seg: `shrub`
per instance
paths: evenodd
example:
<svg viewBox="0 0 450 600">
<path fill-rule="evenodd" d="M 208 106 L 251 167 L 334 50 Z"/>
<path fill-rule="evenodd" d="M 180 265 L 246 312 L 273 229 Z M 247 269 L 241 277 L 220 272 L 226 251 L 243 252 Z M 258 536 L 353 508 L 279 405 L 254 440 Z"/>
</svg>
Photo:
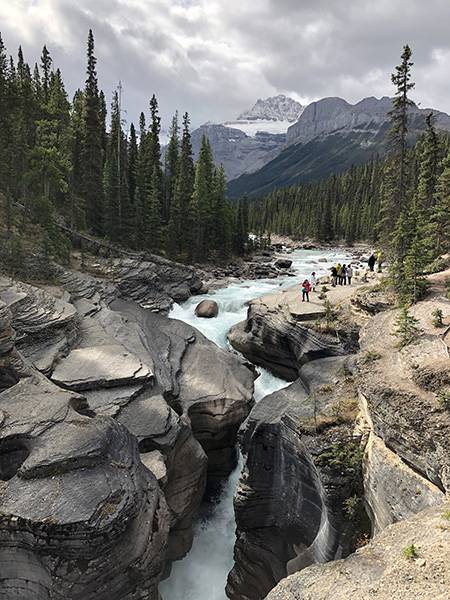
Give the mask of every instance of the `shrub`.
<svg viewBox="0 0 450 600">
<path fill-rule="evenodd" d="M 400 338 L 400 339 L 396 347 L 400 348 L 410 344 L 417 340 L 421 332 L 420 328 L 417 327 L 419 320 L 409 314 L 408 307 L 403 307 L 400 314 L 396 319 L 395 322 L 397 329 L 390 334 L 394 335 Z"/>
<path fill-rule="evenodd" d="M 369 350 L 369 349 L 365 351 L 364 352 L 361 357 L 361 363 L 364 365 L 380 359 L 381 358 L 381 354 L 376 350 Z"/>
<path fill-rule="evenodd" d="M 409 559 L 417 558 L 418 554 L 417 549 L 414 544 L 412 544 L 403 548 L 402 549 L 402 554 L 404 558 Z"/>
<path fill-rule="evenodd" d="M 337 467 L 346 475 L 354 475 L 359 474 L 361 470 L 363 453 L 360 448 L 359 443 L 351 441 L 346 443 L 336 443 L 327 451 L 322 453 L 317 459 L 318 464 L 321 466 Z"/>
<path fill-rule="evenodd" d="M 441 327 L 443 324 L 443 313 L 441 309 L 438 308 L 432 312 L 432 323 L 434 327 Z"/>
<path fill-rule="evenodd" d="M 448 392 L 442 391 L 438 393 L 438 401 L 441 406 L 446 410 L 450 410 L 450 393 Z"/>
</svg>

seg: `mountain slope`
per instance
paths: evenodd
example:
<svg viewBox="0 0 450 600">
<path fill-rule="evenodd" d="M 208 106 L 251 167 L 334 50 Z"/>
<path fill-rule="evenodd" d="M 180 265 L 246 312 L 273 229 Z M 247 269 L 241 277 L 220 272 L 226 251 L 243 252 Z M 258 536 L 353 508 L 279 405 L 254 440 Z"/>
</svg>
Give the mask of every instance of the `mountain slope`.
<svg viewBox="0 0 450 600">
<path fill-rule="evenodd" d="M 387 134 L 391 127 L 388 112 L 392 106 L 391 100 L 386 97 L 379 100 L 372 98 L 367 98 L 353 106 L 339 98 L 327 98 L 311 104 L 304 109 L 297 122 L 288 129 L 285 146 L 280 153 L 259 170 L 251 174 L 244 175 L 228 183 L 228 197 L 234 199 L 247 193 L 251 196 L 268 193 L 275 187 L 281 187 L 328 177 L 333 172 L 338 173 L 348 168 L 353 164 L 358 165 L 370 160 L 371 156 L 377 153 L 384 154 L 387 149 Z M 410 141 L 412 144 L 425 129 L 425 118 L 431 109 L 411 108 L 410 115 Z M 450 130 L 450 116 L 438 111 L 434 111 L 434 124 L 437 130 Z"/>
<path fill-rule="evenodd" d="M 264 100 L 259 99 L 251 109 L 241 114 L 237 120 L 220 124 L 206 123 L 192 132 L 192 145 L 195 159 L 198 157 L 202 135 L 206 135 L 209 139 L 216 165 L 223 164 L 228 181 L 234 179 L 245 173 L 251 173 L 258 170 L 278 154 L 286 140 L 286 133 L 290 125 L 297 121 L 303 109 L 302 105 L 290 98 L 282 95 Z"/>
</svg>

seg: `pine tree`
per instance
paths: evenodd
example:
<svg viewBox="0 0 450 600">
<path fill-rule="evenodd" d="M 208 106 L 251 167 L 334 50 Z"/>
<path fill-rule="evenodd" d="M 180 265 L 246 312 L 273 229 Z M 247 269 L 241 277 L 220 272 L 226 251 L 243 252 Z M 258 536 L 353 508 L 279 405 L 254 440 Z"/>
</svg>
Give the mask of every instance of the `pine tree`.
<svg viewBox="0 0 450 600">
<path fill-rule="evenodd" d="M 179 171 L 179 163 L 180 159 L 179 154 L 179 138 L 178 111 L 173 118 L 170 130 L 171 134 L 165 158 L 165 200 L 163 214 L 165 222 L 168 222 L 170 215 L 170 207 L 174 192 L 177 178 Z"/>
<path fill-rule="evenodd" d="M 42 100 L 44 105 L 48 105 L 50 93 L 50 88 L 51 70 L 52 60 L 49 52 L 44 44 L 41 56 L 41 67 L 43 75 L 42 76 Z"/>
<path fill-rule="evenodd" d="M 392 125 L 389 135 L 393 154 L 393 161 L 389 179 L 389 186 L 383 216 L 384 228 L 388 235 L 392 231 L 406 201 L 405 197 L 407 188 L 408 172 L 407 149 L 408 117 L 408 108 L 414 105 L 413 101 L 409 99 L 408 94 L 415 84 L 410 82 L 412 62 L 410 61 L 412 53 L 408 45 L 403 46 L 402 63 L 396 67 L 396 73 L 391 76 L 392 83 L 397 87 L 396 97 L 393 101 L 393 108 L 389 113 Z"/>
<path fill-rule="evenodd" d="M 5 192 L 10 183 L 10 171 L 9 167 L 10 161 L 10 156 L 9 152 L 11 140 L 10 137 L 11 124 L 10 120 L 12 117 L 8 89 L 8 64 L 6 54 L 6 50 L 0 33 L 0 190 Z"/>
<path fill-rule="evenodd" d="M 435 196 L 435 205 L 431 211 L 430 220 L 431 241 L 436 255 L 447 253 L 450 249 L 450 150 L 441 163 L 442 172 L 437 181 Z"/>
<path fill-rule="evenodd" d="M 103 207 L 104 203 L 103 194 L 103 138 L 104 124 L 101 120 L 104 112 L 99 95 L 96 70 L 96 59 L 94 55 L 94 39 L 92 30 L 89 30 L 87 49 L 87 76 L 84 94 L 84 100 L 82 116 L 82 132 L 80 161 L 81 193 L 85 203 L 88 228 L 98 235 L 103 235 Z"/>
<path fill-rule="evenodd" d="M 138 149 L 136 133 L 135 127 L 133 123 L 131 123 L 130 128 L 129 138 L 128 153 L 128 182 L 129 196 L 131 205 L 134 205 L 135 201 L 136 179 L 136 174 L 138 155 Z"/>
<path fill-rule="evenodd" d="M 194 189 L 189 207 L 190 217 L 189 221 L 192 240 L 190 254 L 193 261 L 197 261 L 206 258 L 207 252 L 211 248 L 212 226 L 213 179 L 214 167 L 213 159 L 210 145 L 207 137 L 203 134 L 201 142 L 197 164 L 196 163 Z"/>
</svg>

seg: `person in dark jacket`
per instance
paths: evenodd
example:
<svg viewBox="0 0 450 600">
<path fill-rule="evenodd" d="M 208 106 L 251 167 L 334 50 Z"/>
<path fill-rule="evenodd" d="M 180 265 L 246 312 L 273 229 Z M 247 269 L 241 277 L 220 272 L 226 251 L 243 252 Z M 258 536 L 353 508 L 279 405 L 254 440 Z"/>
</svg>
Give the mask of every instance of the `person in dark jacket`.
<svg viewBox="0 0 450 600">
<path fill-rule="evenodd" d="M 332 283 L 332 287 L 336 287 L 338 274 L 337 275 L 337 270 L 335 266 L 334 265 L 331 269 L 331 275 Z"/>
<path fill-rule="evenodd" d="M 374 271 L 374 267 L 376 260 L 374 255 L 373 254 L 369 257 L 368 261 L 368 265 L 372 273 Z"/>
</svg>

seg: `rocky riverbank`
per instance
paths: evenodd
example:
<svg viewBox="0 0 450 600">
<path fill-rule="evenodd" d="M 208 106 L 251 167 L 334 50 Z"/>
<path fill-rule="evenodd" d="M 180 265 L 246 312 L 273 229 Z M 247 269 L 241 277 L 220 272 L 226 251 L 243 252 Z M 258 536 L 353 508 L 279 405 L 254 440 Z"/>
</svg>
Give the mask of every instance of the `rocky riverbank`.
<svg viewBox="0 0 450 600">
<path fill-rule="evenodd" d="M 393 523 L 404 520 L 432 506 L 440 506 L 449 492 L 448 477 L 450 462 L 450 414 L 439 402 L 439 394 L 450 394 L 449 359 L 440 337 L 441 329 L 432 326 L 432 311 L 442 309 L 445 324 L 450 325 L 450 302 L 445 296 L 442 282 L 449 273 L 431 277 L 433 284 L 431 295 L 412 309 L 423 331 L 416 344 L 399 349 L 392 334 L 399 311 L 380 285 L 368 290 L 359 282 L 351 289 L 338 287 L 327 292 L 334 314 L 327 324 L 327 310 L 316 295 L 310 304 L 299 302 L 298 288 L 249 303 L 247 320 L 233 329 L 229 336 L 231 343 L 253 361 L 263 364 L 294 381 L 291 386 L 264 399 L 255 407 L 241 429 L 240 440 L 244 465 L 235 500 L 238 530 L 234 567 L 229 578 L 227 593 L 233 599 L 255 600 L 265 596 L 275 584 L 287 575 L 312 563 L 323 563 L 348 553 L 348 521 L 356 517 L 358 491 L 345 486 L 345 478 L 352 466 L 351 447 L 361 453 L 363 488 L 359 491 L 371 520 L 373 533 L 377 534 Z M 279 596 L 276 587 L 270 598 L 329 598 L 310 582 L 319 578 L 321 567 L 314 567 L 312 579 L 291 579 L 301 586 L 283 584 Z M 356 419 L 344 417 L 345 397 L 335 398 L 346 374 L 353 378 L 360 414 Z M 449 549 L 449 532 L 444 528 L 444 548 Z M 308 592 L 302 586 L 304 581 L 308 582 Z"/>
<path fill-rule="evenodd" d="M 61 273 L 59 286 L 44 289 L 0 278 L 0 509 L 1 569 L 0 596 L 9 598 L 36 599 L 76 598 L 104 600 L 158 599 L 158 583 L 171 561 L 183 557 L 192 544 L 192 520 L 208 483 L 215 486 L 235 467 L 237 431 L 253 405 L 254 372 L 239 356 L 219 349 L 192 327 L 143 308 L 136 300 L 151 308 L 164 308 L 165 299 L 184 286 L 186 294 L 202 289 L 202 282 L 190 268 L 186 282 L 184 270 L 164 263 L 160 268 L 129 264 L 128 259 L 115 267 L 115 278 L 100 278 L 74 271 Z"/>
</svg>

